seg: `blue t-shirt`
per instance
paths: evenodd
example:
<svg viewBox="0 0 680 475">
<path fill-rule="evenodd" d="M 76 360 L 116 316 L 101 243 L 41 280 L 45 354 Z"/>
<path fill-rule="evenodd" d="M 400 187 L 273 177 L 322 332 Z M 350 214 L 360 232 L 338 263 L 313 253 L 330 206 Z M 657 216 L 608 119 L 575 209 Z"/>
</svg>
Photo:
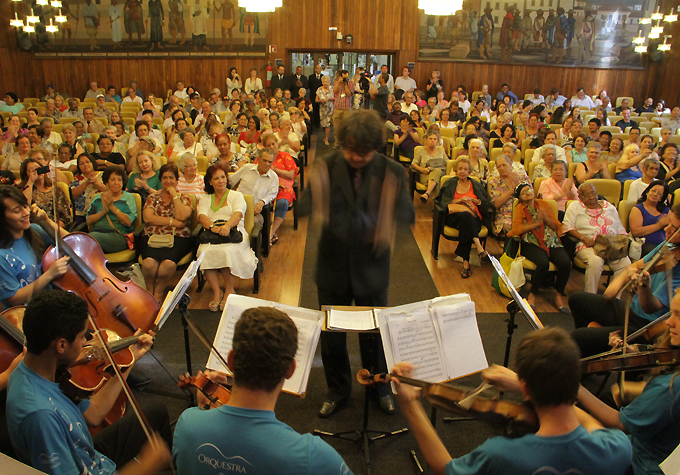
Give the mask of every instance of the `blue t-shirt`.
<svg viewBox="0 0 680 475">
<path fill-rule="evenodd" d="M 31 245 L 25 237 L 15 240 L 9 248 L 0 249 L 0 301 L 5 309 L 12 306 L 6 301 L 17 293 L 18 290 L 29 285 L 39 278 L 42 273 L 41 268 L 41 262 L 42 256 L 38 259 Z M 46 244 L 51 244 L 53 240 L 49 236 L 38 224 L 31 224 L 31 232 L 40 236 Z"/>
<path fill-rule="evenodd" d="M 621 431 L 614 429 L 605 429 L 588 432 L 580 426 L 572 432 L 561 436 L 545 437 L 530 435 L 515 439 L 504 437 L 495 437 L 488 440 L 474 451 L 447 464 L 445 471 L 446 475 L 487 474 L 510 475 L 550 475 L 559 474 L 602 475 L 621 475 L 630 467 L 631 455 L 631 444 L 626 435 Z"/>
<path fill-rule="evenodd" d="M 659 465 L 680 443 L 680 390 L 677 385 L 679 380 L 672 381 L 673 375 L 663 375 L 655 378 L 648 383 L 641 394 L 635 400 L 620 411 L 620 420 L 630 435 L 633 449 L 633 470 L 636 475 L 663 475 Z M 671 389 L 671 382 L 675 383 Z"/>
<path fill-rule="evenodd" d="M 6 104 L 0 106 L 0 111 L 8 111 L 14 113 L 12 114 L 17 114 L 23 110 L 25 106 L 20 103 L 17 103 L 11 106 Z"/>
<path fill-rule="evenodd" d="M 127 215 L 131 222 L 131 226 L 124 226 L 113 212 L 109 211 L 108 215 L 117 230 L 123 234 L 127 234 L 133 232 L 134 221 L 137 217 L 137 209 L 134 197 L 131 193 L 124 192 L 118 200 L 114 202 L 114 206 L 120 211 Z M 101 194 L 98 194 L 92 201 L 87 212 L 88 216 L 99 213 L 104 209 L 101 200 Z M 91 231 L 104 232 L 114 232 L 105 216 L 95 223 Z"/>
<path fill-rule="evenodd" d="M 226 473 L 246 473 L 250 475 L 301 475 L 305 474 L 324 475 L 351 475 L 351 472 L 340 455 L 323 440 L 310 434 L 299 434 L 287 425 L 277 420 L 274 412 L 227 406 L 204 411 L 198 408 L 187 409 L 178 420 L 173 438 L 173 457 L 176 463 L 179 475 L 216 475 Z"/>
<path fill-rule="evenodd" d="M 61 392 L 58 384 L 47 380 L 26 366 L 22 360 L 10 377 L 8 386 L 7 403 L 7 422 L 11 441 L 19 459 L 39 470 L 52 475 L 103 475 L 115 473 L 116 469 L 114 462 L 95 450 L 83 414 L 89 406 L 90 400 L 81 401 L 77 406 Z"/>
<path fill-rule="evenodd" d="M 666 271 L 654 273 L 650 275 L 650 286 L 652 293 L 665 307 L 651 314 L 645 313 L 640 305 L 637 293 L 631 302 L 630 310 L 642 318 L 652 321 L 666 313 L 670 307 L 670 300 L 668 296 L 668 287 L 666 277 Z M 680 286 L 680 265 L 675 265 L 672 271 L 672 292 Z M 656 248 L 644 257 L 643 260 L 646 264 L 662 244 L 659 244 Z"/>
</svg>

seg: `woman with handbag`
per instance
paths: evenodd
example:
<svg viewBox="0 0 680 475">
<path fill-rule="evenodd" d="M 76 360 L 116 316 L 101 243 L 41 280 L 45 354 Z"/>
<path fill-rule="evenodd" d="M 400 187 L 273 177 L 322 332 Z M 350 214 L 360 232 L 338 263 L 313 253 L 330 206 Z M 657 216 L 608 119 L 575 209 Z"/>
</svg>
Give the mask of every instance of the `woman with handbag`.
<svg viewBox="0 0 680 475">
<path fill-rule="evenodd" d="M 441 178 L 446 172 L 446 168 L 448 161 L 444 147 L 439 146 L 439 133 L 433 130 L 429 130 L 425 133 L 423 146 L 416 147 L 414 153 L 414 158 L 411 164 L 411 168 L 417 171 L 421 174 L 419 178 L 421 182 L 426 181 L 428 187 L 426 192 L 421 195 L 420 199 L 423 203 L 427 203 L 432 193 L 439 190 Z"/>
<path fill-rule="evenodd" d="M 134 222 L 137 217 L 137 209 L 133 195 L 123 190 L 123 186 L 125 182 L 125 172 L 123 168 L 118 166 L 110 166 L 105 169 L 102 175 L 102 181 L 107 186 L 107 191 L 102 192 L 93 199 L 87 212 L 86 221 L 92 237 L 98 242 L 104 253 L 113 253 L 132 248 L 133 242 L 132 235 Z"/>
<path fill-rule="evenodd" d="M 561 224 L 551 206 L 546 201 L 534 198 L 534 191 L 529 183 L 521 183 L 515 189 L 515 198 L 519 200 L 513 215 L 513 225 L 508 235 L 521 237 L 520 254 L 535 264 L 536 268 L 532 274 L 531 288 L 527 301 L 534 308 L 536 294 L 547 281 L 550 262 L 554 264 L 557 269 L 557 275 L 555 285 L 555 305 L 561 313 L 569 313 L 569 309 L 565 305 L 564 301 L 566 285 L 569 279 L 571 267 L 571 262 L 565 250 L 560 241 L 561 229 Z"/>
<path fill-rule="evenodd" d="M 228 172 L 225 166 L 216 163 L 207 169 L 205 177 L 205 195 L 200 196 L 197 208 L 198 218 L 204 229 L 199 236 L 200 245 L 198 251 L 199 256 L 206 249 L 206 253 L 200 267 L 213 292 L 213 299 L 209 304 L 209 310 L 214 312 L 224 309 L 228 295 L 234 292 L 234 278 L 251 279 L 258 261 L 250 247 L 249 238 L 244 226 L 244 218 L 247 208 L 245 200 L 242 193 L 228 189 Z M 221 291 L 219 280 L 220 273 L 225 281 L 225 292 Z"/>
<path fill-rule="evenodd" d="M 177 189 L 179 174 L 178 169 L 172 164 L 165 164 L 159 170 L 162 186 L 161 192 L 150 195 L 145 204 L 143 211 L 144 228 L 138 244 L 140 254 L 142 258 L 142 269 L 148 291 L 155 297 L 157 301 L 162 302 L 165 290 L 174 275 L 178 262 L 192 250 L 191 230 L 188 226 L 193 212 L 189 196 L 179 193 Z"/>
</svg>

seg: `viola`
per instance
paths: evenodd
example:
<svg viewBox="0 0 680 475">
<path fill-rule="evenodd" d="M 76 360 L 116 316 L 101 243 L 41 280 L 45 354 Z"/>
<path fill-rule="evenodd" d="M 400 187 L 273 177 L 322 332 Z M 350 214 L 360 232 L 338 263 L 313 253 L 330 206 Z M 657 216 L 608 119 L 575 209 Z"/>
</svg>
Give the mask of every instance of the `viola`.
<svg viewBox="0 0 680 475">
<path fill-rule="evenodd" d="M 99 244 L 89 235 L 82 233 L 72 233 L 59 240 L 58 247 L 61 254 L 70 257 L 69 270 L 63 275 L 53 280 L 52 284 L 61 289 L 74 292 L 88 303 L 90 313 L 99 325 L 125 337 L 133 335 L 139 328 L 145 333 L 154 328 L 159 308 L 158 303 L 152 295 L 132 282 L 121 282 L 106 267 L 107 260 Z M 58 258 L 56 247 L 52 246 L 45 252 L 42 261 L 42 269 L 47 270 Z M 41 221 L 41 225 L 47 232 L 52 231 Z"/>
<path fill-rule="evenodd" d="M 205 395 L 210 401 L 210 407 L 219 407 L 228 403 L 231 396 L 229 389 L 218 383 L 212 381 L 204 374 L 197 376 L 180 376 L 178 384 L 179 388 L 195 387 Z"/>
<path fill-rule="evenodd" d="M 472 402 L 468 410 L 458 404 L 470 394 L 471 389 L 442 383 L 431 383 L 391 373 L 374 375 L 365 369 L 361 369 L 357 375 L 357 379 L 361 385 L 369 385 L 377 383 L 387 383 L 393 379 L 405 384 L 422 388 L 422 396 L 433 406 L 455 413 L 473 416 L 493 422 L 500 421 L 513 423 L 520 432 L 535 432 L 539 426 L 538 416 L 532 406 L 527 403 L 517 403 L 494 398 L 476 397 Z"/>
<path fill-rule="evenodd" d="M 582 373 L 586 374 L 616 371 L 637 371 L 646 370 L 663 366 L 674 366 L 680 364 L 680 349 L 676 348 L 662 348 L 652 347 L 652 349 L 623 354 L 616 354 L 593 360 L 582 360 Z"/>
<path fill-rule="evenodd" d="M 15 358 L 23 352 L 24 342 L 24 335 L 21 329 L 26 306 L 16 306 L 5 310 L 0 315 L 0 372 L 7 370 Z"/>
</svg>

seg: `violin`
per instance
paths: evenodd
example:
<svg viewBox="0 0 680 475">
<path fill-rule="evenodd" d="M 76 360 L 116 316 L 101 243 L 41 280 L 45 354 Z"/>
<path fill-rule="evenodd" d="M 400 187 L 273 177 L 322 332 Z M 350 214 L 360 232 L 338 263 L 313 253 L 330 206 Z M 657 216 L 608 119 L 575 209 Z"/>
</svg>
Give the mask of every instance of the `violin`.
<svg viewBox="0 0 680 475">
<path fill-rule="evenodd" d="M 582 360 L 581 365 L 582 373 L 586 374 L 616 371 L 641 371 L 659 367 L 660 366 L 674 366 L 680 364 L 680 349 L 676 348 L 664 348 L 652 347 L 652 349 L 623 354 L 616 354 L 593 360 Z"/>
<path fill-rule="evenodd" d="M 180 376 L 178 384 L 180 388 L 194 387 L 203 393 L 210 402 L 210 407 L 219 407 L 228 403 L 231 396 L 229 389 L 221 384 L 211 381 L 205 374 L 201 374 L 198 376 Z"/>
<path fill-rule="evenodd" d="M 478 418 L 494 422 L 499 420 L 504 422 L 511 421 L 520 432 L 526 433 L 538 430 L 539 426 L 538 416 L 532 406 L 527 403 L 517 403 L 494 398 L 476 397 L 472 402 L 468 410 L 458 404 L 470 394 L 470 389 L 447 384 L 439 383 L 431 383 L 395 374 L 371 374 L 367 369 L 361 369 L 357 375 L 357 379 L 361 385 L 371 385 L 377 383 L 387 383 L 391 380 L 396 380 L 402 383 L 422 388 L 422 395 L 428 402 L 434 406 L 457 414 L 472 415 Z"/>
<path fill-rule="evenodd" d="M 42 260 L 42 270 L 47 270 L 62 254 L 70 258 L 68 271 L 63 275 L 53 280 L 52 284 L 61 289 L 74 292 L 88 303 L 89 311 L 98 324 L 122 336 L 132 336 L 139 328 L 145 333 L 154 328 L 156 317 L 159 311 L 159 304 L 152 295 L 132 282 L 121 282 L 106 267 L 106 258 L 101 248 L 94 238 L 84 233 L 72 233 L 62 238 L 58 237 L 58 249 L 51 245 L 46 251 Z M 48 233 L 53 231 L 42 221 L 41 226 Z"/>
</svg>

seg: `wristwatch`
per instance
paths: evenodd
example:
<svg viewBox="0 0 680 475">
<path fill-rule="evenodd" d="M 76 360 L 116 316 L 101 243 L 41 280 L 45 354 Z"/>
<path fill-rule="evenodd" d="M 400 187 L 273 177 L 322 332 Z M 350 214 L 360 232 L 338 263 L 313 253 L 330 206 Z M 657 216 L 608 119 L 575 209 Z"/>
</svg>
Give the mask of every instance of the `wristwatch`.
<svg viewBox="0 0 680 475">
<path fill-rule="evenodd" d="M 212 231 L 212 230 L 215 225 L 214 223 L 210 225 L 208 229 L 210 230 L 208 231 Z"/>
</svg>

